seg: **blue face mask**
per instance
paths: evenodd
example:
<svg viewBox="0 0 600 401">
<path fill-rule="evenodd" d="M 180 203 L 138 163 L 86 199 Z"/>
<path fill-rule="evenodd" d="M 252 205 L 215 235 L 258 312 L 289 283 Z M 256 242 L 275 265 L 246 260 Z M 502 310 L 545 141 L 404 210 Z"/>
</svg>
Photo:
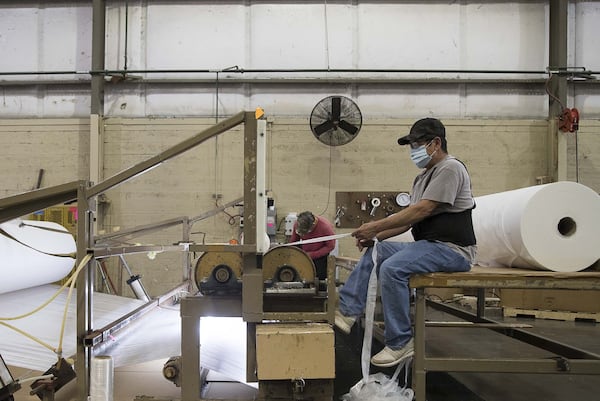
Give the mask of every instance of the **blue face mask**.
<svg viewBox="0 0 600 401">
<path fill-rule="evenodd" d="M 411 148 L 410 151 L 410 155 L 411 159 L 415 164 L 419 168 L 425 168 L 429 163 L 432 160 L 433 152 L 431 156 L 427 153 L 426 149 L 431 142 L 426 145 L 423 145 L 415 149 Z"/>
</svg>

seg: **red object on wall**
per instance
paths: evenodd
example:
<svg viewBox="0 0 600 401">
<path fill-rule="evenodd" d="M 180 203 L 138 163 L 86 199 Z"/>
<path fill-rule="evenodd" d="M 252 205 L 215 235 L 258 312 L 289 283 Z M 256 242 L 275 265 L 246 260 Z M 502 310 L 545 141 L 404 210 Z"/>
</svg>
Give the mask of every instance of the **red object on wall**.
<svg viewBox="0 0 600 401">
<path fill-rule="evenodd" d="M 574 132 L 578 130 L 579 122 L 579 111 L 575 108 L 570 109 L 568 108 L 564 108 L 561 115 L 559 118 L 559 129 L 564 132 Z"/>
</svg>

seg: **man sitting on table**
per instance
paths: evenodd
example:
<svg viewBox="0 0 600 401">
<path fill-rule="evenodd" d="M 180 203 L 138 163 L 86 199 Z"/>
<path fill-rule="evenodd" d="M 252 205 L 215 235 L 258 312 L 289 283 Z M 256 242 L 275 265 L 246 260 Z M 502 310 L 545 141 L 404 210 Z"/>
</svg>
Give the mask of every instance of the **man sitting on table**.
<svg viewBox="0 0 600 401">
<path fill-rule="evenodd" d="M 408 284 L 410 274 L 436 272 L 460 272 L 469 271 L 476 252 L 476 241 L 471 218 L 471 212 L 475 205 L 471 189 L 470 177 L 464 164 L 448 154 L 445 127 L 438 119 L 424 118 L 414 123 L 408 135 L 398 139 L 399 145 L 410 145 L 410 157 L 421 171 L 414 180 L 410 206 L 383 219 L 363 224 L 351 234 L 356 237 L 358 249 L 368 248 L 339 292 L 339 308 L 336 312 L 335 325 L 348 334 L 355 321 L 365 311 L 369 277 L 373 267 L 372 255 L 374 243 L 377 247 L 377 263 L 385 323 L 385 348 L 370 360 L 374 366 L 393 367 L 414 354 L 410 313 L 410 292 Z M 383 240 L 402 233 L 411 228 L 415 242 L 396 242 Z"/>
</svg>

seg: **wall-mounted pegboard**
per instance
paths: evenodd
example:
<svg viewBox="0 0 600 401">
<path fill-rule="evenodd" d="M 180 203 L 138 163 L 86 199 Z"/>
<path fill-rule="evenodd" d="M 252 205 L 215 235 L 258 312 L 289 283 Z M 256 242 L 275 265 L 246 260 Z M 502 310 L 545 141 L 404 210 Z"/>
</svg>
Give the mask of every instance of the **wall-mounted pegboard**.
<svg viewBox="0 0 600 401">
<path fill-rule="evenodd" d="M 409 205 L 410 201 L 410 196 L 408 191 L 370 191 L 358 192 L 355 191 L 351 192 L 336 192 L 336 216 L 334 221 L 334 225 L 339 228 L 356 228 L 366 222 L 380 219 L 397 212 Z"/>
</svg>

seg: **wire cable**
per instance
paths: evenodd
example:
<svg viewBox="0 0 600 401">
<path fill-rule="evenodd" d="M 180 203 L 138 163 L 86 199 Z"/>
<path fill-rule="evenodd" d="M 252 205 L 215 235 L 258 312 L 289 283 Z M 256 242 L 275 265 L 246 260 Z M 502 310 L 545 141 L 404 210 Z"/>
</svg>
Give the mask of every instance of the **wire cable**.
<svg viewBox="0 0 600 401">
<path fill-rule="evenodd" d="M 329 203 L 331 198 L 332 184 L 332 166 L 333 150 L 333 146 L 329 146 L 330 150 L 329 155 L 329 164 L 328 185 L 328 194 L 324 210 L 323 210 L 317 215 L 322 216 L 323 216 L 328 209 Z"/>
<path fill-rule="evenodd" d="M 328 9 L 327 0 L 325 0 L 324 3 L 324 18 L 325 48 L 325 54 L 326 58 L 327 70 L 331 69 L 330 68 L 330 64 L 329 43 L 329 37 L 328 22 L 327 7 Z"/>
<path fill-rule="evenodd" d="M 549 87 L 550 81 L 551 81 L 553 76 L 551 71 L 549 71 L 548 74 L 549 74 L 548 78 L 545 83 L 545 88 L 546 92 L 554 101 L 558 102 L 561 107 L 561 111 L 565 109 L 564 105 L 563 104 L 560 99 L 551 92 Z"/>
<path fill-rule="evenodd" d="M 76 258 L 76 253 L 58 254 L 46 252 L 42 251 L 31 246 L 21 241 L 10 234 L 4 230 L 0 228 L 0 235 L 2 235 L 18 243 L 39 253 L 51 256 L 62 257 L 72 258 Z M 65 233 L 70 234 L 69 232 L 65 231 Z"/>
</svg>

